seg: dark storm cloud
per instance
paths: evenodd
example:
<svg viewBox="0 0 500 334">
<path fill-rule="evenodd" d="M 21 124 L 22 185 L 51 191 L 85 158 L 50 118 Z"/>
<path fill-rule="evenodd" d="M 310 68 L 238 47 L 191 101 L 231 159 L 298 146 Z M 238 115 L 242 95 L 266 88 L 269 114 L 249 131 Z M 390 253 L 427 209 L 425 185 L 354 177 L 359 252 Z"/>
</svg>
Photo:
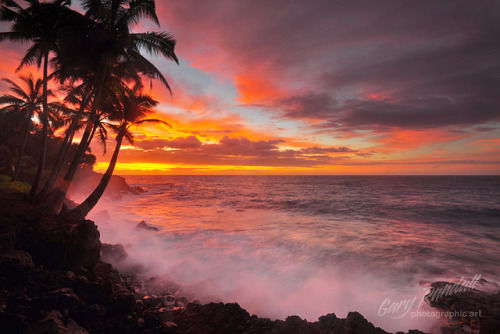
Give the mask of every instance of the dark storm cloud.
<svg viewBox="0 0 500 334">
<path fill-rule="evenodd" d="M 279 109 L 284 111 L 286 117 L 293 118 L 311 118 L 324 119 L 330 117 L 331 114 L 335 112 L 336 102 L 328 94 L 324 93 L 317 94 L 312 92 L 308 92 L 300 95 L 295 95 L 291 97 L 282 99 L 277 102 Z"/>
<path fill-rule="evenodd" d="M 423 129 L 441 127 L 479 125 L 500 120 L 500 2 L 496 1 L 383 1 L 329 1 L 323 0 L 301 1 L 237 1 L 221 0 L 215 5 L 187 0 L 182 2 L 168 2 L 163 11 L 181 41 L 186 37 L 189 41 L 178 46 L 201 67 L 209 71 L 222 72 L 268 80 L 284 88 L 284 94 L 271 101 L 253 101 L 254 105 L 261 104 L 265 109 L 289 119 L 304 120 L 324 121 L 320 127 L 351 130 L 366 129 L 383 131 L 389 128 Z M 201 33 L 206 44 L 199 47 L 190 41 L 189 35 Z"/>
<path fill-rule="evenodd" d="M 462 98 L 456 97 L 455 101 L 444 97 L 432 97 L 422 98 L 411 97 L 405 100 L 401 99 L 395 102 L 371 100 L 350 100 L 324 121 L 323 127 L 338 127 L 372 129 L 379 129 L 383 130 L 388 127 L 419 129 L 442 127 L 453 125 L 468 125 L 479 124 L 500 119 L 500 104 L 488 99 L 481 100 L 472 98 Z"/>
<path fill-rule="evenodd" d="M 333 111 L 325 119 L 329 125 L 340 125 L 354 128 L 385 126 L 407 128 L 429 128 L 453 125 L 467 125 L 480 124 L 500 120 L 500 114 L 500 44 L 496 42 L 500 36 L 500 24 L 495 22 L 487 25 L 471 33 L 464 32 L 465 37 L 451 46 L 434 46 L 417 50 L 407 54 L 400 55 L 389 61 L 366 63 L 353 68 L 347 68 L 327 74 L 323 77 L 326 86 L 336 90 L 346 86 L 366 87 L 368 91 L 384 94 L 381 99 L 375 99 L 369 96 L 355 99 L 349 99 Z"/>
</svg>

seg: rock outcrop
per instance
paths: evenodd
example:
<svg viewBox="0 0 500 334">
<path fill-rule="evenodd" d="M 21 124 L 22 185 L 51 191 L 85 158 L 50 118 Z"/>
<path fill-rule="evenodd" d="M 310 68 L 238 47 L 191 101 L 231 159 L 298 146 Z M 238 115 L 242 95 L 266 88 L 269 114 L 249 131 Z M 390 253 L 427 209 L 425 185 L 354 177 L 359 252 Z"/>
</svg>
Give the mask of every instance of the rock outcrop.
<svg viewBox="0 0 500 334">
<path fill-rule="evenodd" d="M 144 220 L 142 220 L 136 225 L 135 229 L 138 230 L 158 231 L 161 230 L 157 227 L 151 226 L 147 224 Z"/>
<path fill-rule="evenodd" d="M 426 299 L 429 305 L 445 312 L 449 315 L 447 323 L 442 329 L 442 333 L 448 334 L 457 333 L 500 333 L 500 291 L 489 293 L 448 282 L 436 282 L 431 284 L 431 290 Z M 483 284 L 488 282 L 481 280 Z"/>
<path fill-rule="evenodd" d="M 139 280 L 136 276 L 121 274 L 109 264 L 100 260 L 106 258 L 121 261 L 128 255 L 122 245 L 101 245 L 97 228 L 92 221 L 62 221 L 18 197 L 0 196 L 0 333 L 210 333 L 287 333 L 382 334 L 387 332 L 374 326 L 357 312 L 352 312 L 343 320 L 332 314 L 321 316 L 317 322 L 309 322 L 296 316 L 290 316 L 285 321 L 260 318 L 250 314 L 236 303 L 213 303 L 201 305 L 197 299 L 190 300 L 180 295 L 175 286 L 158 283 L 155 279 Z M 422 333 L 417 331 L 409 331 L 415 334 Z"/>
</svg>

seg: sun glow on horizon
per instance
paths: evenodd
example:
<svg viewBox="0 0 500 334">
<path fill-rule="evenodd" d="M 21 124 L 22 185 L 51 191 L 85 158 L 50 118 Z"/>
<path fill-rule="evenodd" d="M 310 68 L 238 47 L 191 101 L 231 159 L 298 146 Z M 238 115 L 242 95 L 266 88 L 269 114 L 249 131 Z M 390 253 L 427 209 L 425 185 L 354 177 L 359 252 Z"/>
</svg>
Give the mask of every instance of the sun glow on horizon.
<svg viewBox="0 0 500 334">
<path fill-rule="evenodd" d="M 152 163 L 146 162 L 126 162 L 124 163 L 117 163 L 115 170 L 118 173 L 127 173 L 131 175 L 139 175 L 148 174 L 152 175 L 173 174 L 179 173 L 184 174 L 221 174 L 235 172 L 254 172 L 258 173 L 267 172 L 273 174 L 283 172 L 294 172 L 296 173 L 307 169 L 284 167 L 262 166 L 245 166 L 223 165 L 199 165 L 177 164 Z M 108 162 L 98 162 L 94 167 L 94 171 L 104 173 L 108 166 Z"/>
</svg>

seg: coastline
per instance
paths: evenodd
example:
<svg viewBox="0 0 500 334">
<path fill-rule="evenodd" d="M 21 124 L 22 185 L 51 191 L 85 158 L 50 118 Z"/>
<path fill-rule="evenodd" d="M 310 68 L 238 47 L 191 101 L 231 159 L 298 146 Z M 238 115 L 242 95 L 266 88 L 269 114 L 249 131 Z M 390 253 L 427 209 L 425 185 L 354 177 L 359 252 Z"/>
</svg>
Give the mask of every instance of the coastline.
<svg viewBox="0 0 500 334">
<path fill-rule="evenodd" d="M 101 244 L 98 230 L 93 221 L 63 222 L 36 206 L 26 203 L 21 195 L 1 195 L 0 219 L 2 254 L 0 258 L 1 305 L 0 328 L 2 332 L 63 333 L 238 333 L 388 333 L 375 327 L 357 312 L 350 312 L 346 319 L 339 319 L 333 313 L 324 316 L 315 322 L 308 322 L 296 316 L 290 316 L 285 321 L 262 318 L 250 314 L 235 303 L 212 303 L 204 305 L 176 294 L 176 290 L 154 283 L 154 277 L 141 282 L 133 275 L 121 274 L 109 264 L 101 261 Z M 416 334 L 420 331 L 409 331 Z"/>
<path fill-rule="evenodd" d="M 104 174 L 87 169 L 79 169 L 71 186 L 68 193 L 68 197 L 74 197 L 75 195 L 79 195 L 79 197 L 86 197 L 96 188 Z M 132 195 L 137 195 L 145 191 L 139 187 L 134 187 L 129 185 L 124 177 L 117 175 L 112 175 L 109 183 L 103 195 L 105 197 L 111 198 L 113 200 L 120 200 L 123 196 Z"/>
<path fill-rule="evenodd" d="M 22 195 L 2 195 L 0 209 L 0 269 L 1 295 L 0 330 L 4 332 L 57 333 L 278 333 L 389 333 L 373 325 L 357 312 L 350 312 L 345 319 L 339 319 L 332 313 L 323 316 L 313 323 L 292 315 L 283 320 L 272 320 L 252 315 L 235 303 L 211 303 L 202 305 L 195 299 L 189 299 L 181 295 L 175 285 L 167 284 L 154 277 L 141 277 L 139 270 L 121 273 L 104 261 L 117 256 L 126 256 L 122 246 L 101 244 L 98 228 L 91 220 L 76 222 L 60 221 L 40 208 L 25 202 Z M 448 298 L 432 305 L 444 309 L 453 310 L 459 304 L 469 306 L 466 301 L 471 295 L 454 294 L 454 303 Z M 489 301 L 484 295 L 481 301 L 496 302 L 499 298 L 493 295 Z M 407 333 L 418 334 L 423 332 L 410 329 Z M 491 319 L 491 326 L 499 325 Z"/>
</svg>

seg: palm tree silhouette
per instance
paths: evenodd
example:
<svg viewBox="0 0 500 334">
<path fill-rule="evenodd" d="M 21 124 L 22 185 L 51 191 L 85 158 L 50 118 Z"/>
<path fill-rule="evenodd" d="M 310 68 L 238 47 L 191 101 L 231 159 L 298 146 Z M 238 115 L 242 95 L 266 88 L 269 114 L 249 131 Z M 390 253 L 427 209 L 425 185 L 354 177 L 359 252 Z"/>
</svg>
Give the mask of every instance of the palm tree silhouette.
<svg viewBox="0 0 500 334">
<path fill-rule="evenodd" d="M 65 132 L 64 138 L 61 144 L 51 172 L 44 186 L 38 195 L 38 200 L 41 201 L 45 199 L 52 189 L 63 167 L 67 160 L 70 149 L 75 133 L 80 130 L 85 126 L 85 122 L 83 122 L 83 117 L 92 94 L 90 94 L 91 87 L 85 84 L 81 84 L 76 87 L 71 85 L 65 86 L 62 90 L 67 92 L 64 102 L 60 107 L 60 109 L 66 109 L 66 114 L 70 115 L 68 119 L 67 125 L 69 124 Z"/>
<path fill-rule="evenodd" d="M 143 19 L 148 19 L 158 24 L 158 20 L 155 10 L 155 2 L 151 0 L 82 0 L 82 6 L 86 11 L 85 16 L 91 20 L 93 24 L 89 24 L 85 42 L 70 48 L 61 48 L 60 53 L 74 54 L 76 49 L 85 46 L 86 50 L 78 54 L 85 55 L 84 59 L 75 58 L 75 62 L 80 69 L 91 68 L 95 84 L 91 110 L 88 120 L 87 125 L 76 153 L 62 181 L 54 190 L 49 202 L 52 210 L 59 212 L 67 192 L 86 149 L 99 111 L 102 107 L 106 96 L 105 89 L 106 82 L 119 67 L 123 70 L 122 76 L 127 78 L 143 76 L 150 79 L 159 79 L 170 91 L 170 86 L 160 71 L 145 57 L 140 53 L 141 49 L 152 55 L 165 57 L 179 63 L 174 51 L 176 42 L 170 34 L 162 32 L 155 32 L 137 33 L 132 31 L 133 27 Z M 64 63 L 69 57 L 61 56 L 61 67 L 64 68 Z"/>
<path fill-rule="evenodd" d="M 10 85 L 9 89 L 11 93 L 0 96 L 0 104 L 7 104 L 1 108 L 0 111 L 16 113 L 23 121 L 24 125 L 24 132 L 23 139 L 15 167 L 15 172 L 12 178 L 12 181 L 16 181 L 19 175 L 21 161 L 32 125 L 32 118 L 35 114 L 39 117 L 42 112 L 42 96 L 41 92 L 42 86 L 42 80 L 37 78 L 36 82 L 31 74 L 28 76 L 20 76 L 20 78 L 24 83 L 27 89 L 26 90 L 8 78 L 2 78 L 2 80 Z"/>
<path fill-rule="evenodd" d="M 37 171 L 30 193 L 32 197 L 37 194 L 45 164 L 47 144 L 48 140 L 48 126 L 49 109 L 47 100 L 48 94 L 48 74 L 49 54 L 55 47 L 60 26 L 61 21 L 66 17 L 69 10 L 66 6 L 70 4 L 71 0 L 57 0 L 45 3 L 34 0 L 29 1 L 30 5 L 26 8 L 21 7 L 16 1 L 11 0 L 4 1 L 0 8 L 0 21 L 6 21 L 13 22 L 10 32 L 0 32 L 0 41 L 7 39 L 7 40 L 24 42 L 31 41 L 32 43 L 22 60 L 17 70 L 19 70 L 26 65 L 36 64 L 40 67 L 43 61 L 42 98 L 43 111 L 42 116 L 42 144 Z"/>
<path fill-rule="evenodd" d="M 53 0 L 45 2 L 38 0 L 29 0 L 27 6 L 23 7 L 13 0 L 5 0 L 0 3 L 0 21 L 12 22 L 11 31 L 0 33 L 0 40 L 31 41 L 31 45 L 22 60 L 18 70 L 24 66 L 34 64 L 43 68 L 42 91 L 42 110 L 41 119 L 43 136 L 41 152 L 36 176 L 30 193 L 32 198 L 38 194 L 38 199 L 44 199 L 53 211 L 60 212 L 64 199 L 78 167 L 96 133 L 104 141 L 107 137 L 105 125 L 106 119 L 114 119 L 113 113 L 105 110 L 107 101 L 115 96 L 113 85 L 117 87 L 131 86 L 131 82 L 142 87 L 143 78 L 159 80 L 170 92 L 170 87 L 163 74 L 142 54 L 143 50 L 150 55 L 164 57 L 179 63 L 174 51 L 176 43 L 171 34 L 164 32 L 137 32 L 133 30 L 144 18 L 159 25 L 154 0 L 82 0 L 81 5 L 86 14 L 79 13 L 69 8 L 71 0 Z M 74 112 L 70 112 L 71 119 L 50 176 L 41 191 L 38 189 L 41 183 L 41 177 L 45 164 L 49 125 L 48 80 L 57 79 L 61 85 L 67 83 L 77 83 L 81 88 L 80 102 Z M 72 143 L 73 135 L 85 119 L 84 131 L 73 158 L 57 186 L 52 187 L 65 162 L 68 150 Z M 48 72 L 49 60 L 55 70 L 50 76 Z M 128 137 L 128 131 L 121 135 L 117 131 L 120 141 Z M 64 111 L 67 106 L 54 105 L 58 111 Z"/>
<path fill-rule="evenodd" d="M 116 144 L 113 155 L 106 171 L 101 179 L 100 183 L 92 193 L 88 196 L 86 200 L 67 214 L 70 217 L 77 219 L 83 219 L 94 207 L 102 196 L 113 174 L 115 168 L 122 143 L 124 138 L 133 145 L 134 137 L 130 130 L 133 127 L 141 126 L 147 124 L 163 124 L 170 127 L 169 123 L 156 119 L 145 119 L 146 116 L 154 112 L 154 107 L 159 103 L 147 95 L 143 94 L 136 88 L 125 92 L 119 97 L 120 101 L 115 107 L 115 111 L 112 116 L 112 122 L 108 126 L 117 133 L 116 140 Z"/>
</svg>

